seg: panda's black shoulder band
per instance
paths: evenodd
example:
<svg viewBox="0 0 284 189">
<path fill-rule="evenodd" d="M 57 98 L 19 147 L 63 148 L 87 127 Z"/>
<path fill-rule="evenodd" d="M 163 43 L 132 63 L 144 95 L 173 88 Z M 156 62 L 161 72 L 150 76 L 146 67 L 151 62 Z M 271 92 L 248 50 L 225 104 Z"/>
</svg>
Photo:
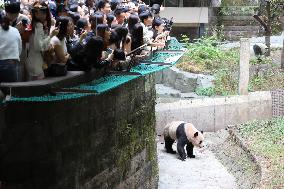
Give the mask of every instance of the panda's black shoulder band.
<svg viewBox="0 0 284 189">
<path fill-rule="evenodd" d="M 181 123 L 177 128 L 176 133 L 177 138 L 184 137 L 186 137 L 185 129 L 184 126 L 185 128 L 185 123 Z"/>
</svg>

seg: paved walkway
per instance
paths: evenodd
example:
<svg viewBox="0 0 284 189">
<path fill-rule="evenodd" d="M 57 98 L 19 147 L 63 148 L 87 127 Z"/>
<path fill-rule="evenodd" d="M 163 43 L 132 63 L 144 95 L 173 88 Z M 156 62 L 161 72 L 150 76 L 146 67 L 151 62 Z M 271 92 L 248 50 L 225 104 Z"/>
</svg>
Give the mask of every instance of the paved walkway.
<svg viewBox="0 0 284 189">
<path fill-rule="evenodd" d="M 237 187 L 235 180 L 233 176 L 229 174 L 222 164 L 216 159 L 214 155 L 210 150 L 206 148 L 202 151 L 195 150 L 194 153 L 197 157 L 194 159 L 188 159 L 184 161 L 179 160 L 177 155 L 169 154 L 165 152 L 164 148 L 164 144 L 158 141 L 157 148 L 158 152 L 159 172 L 159 189 L 236 189 Z M 176 149 L 176 142 L 173 147 L 173 149 Z"/>
</svg>

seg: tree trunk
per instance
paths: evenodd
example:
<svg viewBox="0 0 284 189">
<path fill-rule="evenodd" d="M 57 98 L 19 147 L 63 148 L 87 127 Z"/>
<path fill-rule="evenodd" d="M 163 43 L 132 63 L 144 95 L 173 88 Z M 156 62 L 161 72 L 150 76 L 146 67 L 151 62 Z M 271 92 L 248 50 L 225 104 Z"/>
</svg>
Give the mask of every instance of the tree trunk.
<svg viewBox="0 0 284 189">
<path fill-rule="evenodd" d="M 267 48 L 268 46 L 268 52 L 267 50 L 266 56 L 270 56 L 271 48 L 270 40 L 271 32 L 271 6 L 270 1 L 267 1 L 266 7 L 267 15 L 267 29 L 265 33 L 265 41 Z"/>
<path fill-rule="evenodd" d="M 284 38 L 283 40 L 283 44 L 281 58 L 281 69 L 283 69 L 284 71 Z M 281 20 L 280 18 L 281 22 L 282 30 L 283 34 L 281 35 L 284 35 L 284 7 L 283 7 L 282 11 Z"/>
<path fill-rule="evenodd" d="M 283 39 L 283 44 L 281 58 L 281 69 L 283 69 L 284 71 L 284 41 Z"/>
</svg>

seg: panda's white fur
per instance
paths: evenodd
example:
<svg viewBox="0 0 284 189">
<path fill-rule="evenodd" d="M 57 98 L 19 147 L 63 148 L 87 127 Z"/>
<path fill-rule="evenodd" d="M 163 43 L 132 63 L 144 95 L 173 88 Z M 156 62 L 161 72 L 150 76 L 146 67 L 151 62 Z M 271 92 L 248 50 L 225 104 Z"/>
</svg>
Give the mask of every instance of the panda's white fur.
<svg viewBox="0 0 284 189">
<path fill-rule="evenodd" d="M 177 129 L 180 124 L 185 123 L 184 128 L 185 126 L 185 131 L 187 139 L 195 146 L 198 147 L 203 147 L 203 143 L 200 144 L 200 141 L 204 141 L 204 137 L 202 133 L 194 127 L 194 125 L 190 123 L 186 123 L 183 121 L 173 121 L 165 126 L 164 131 L 164 135 L 165 137 L 168 136 L 172 139 L 176 140 L 177 138 L 176 133 Z M 194 137 L 194 135 L 197 131 L 198 132 L 198 136 L 196 137 Z"/>
</svg>

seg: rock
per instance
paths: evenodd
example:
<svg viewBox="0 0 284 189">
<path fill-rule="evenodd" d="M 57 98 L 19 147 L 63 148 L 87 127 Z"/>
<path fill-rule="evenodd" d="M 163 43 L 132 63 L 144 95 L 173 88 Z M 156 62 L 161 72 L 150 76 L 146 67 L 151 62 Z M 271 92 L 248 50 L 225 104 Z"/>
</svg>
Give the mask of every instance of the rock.
<svg viewBox="0 0 284 189">
<path fill-rule="evenodd" d="M 199 74 L 200 75 L 197 80 L 197 84 L 199 88 L 208 88 L 213 86 L 214 76 L 207 75 L 203 75 Z"/>
<path fill-rule="evenodd" d="M 190 93 L 194 92 L 197 88 L 205 88 L 213 86 L 212 80 L 213 82 L 214 78 L 214 77 L 209 75 L 197 74 L 186 72 L 178 69 L 178 68 L 174 66 L 169 69 L 164 70 L 156 74 L 156 83 L 160 84 L 164 84 L 164 85 L 180 91 L 182 93 Z"/>
</svg>

